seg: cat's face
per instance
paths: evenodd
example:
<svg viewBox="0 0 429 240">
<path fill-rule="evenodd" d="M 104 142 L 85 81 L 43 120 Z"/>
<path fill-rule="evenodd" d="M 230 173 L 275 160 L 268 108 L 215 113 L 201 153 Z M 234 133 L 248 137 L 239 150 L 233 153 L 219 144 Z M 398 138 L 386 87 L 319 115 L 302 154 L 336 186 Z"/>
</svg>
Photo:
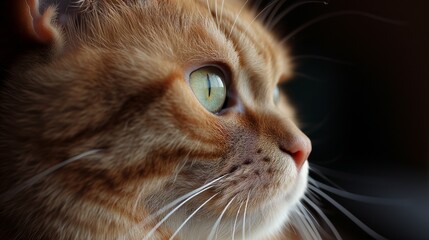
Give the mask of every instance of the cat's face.
<svg viewBox="0 0 429 240">
<path fill-rule="evenodd" d="M 204 239 L 212 233 L 223 239 L 245 235 L 250 238 L 260 239 L 279 233 L 287 221 L 288 215 L 305 191 L 308 169 L 306 160 L 311 149 L 310 141 L 295 125 L 293 111 L 282 94 L 277 96 L 277 84 L 291 76 L 291 66 L 286 52 L 243 5 L 241 1 L 209 2 L 196 0 L 164 1 L 147 0 L 136 3 L 118 2 L 106 8 L 102 0 L 99 7 L 80 14 L 77 20 L 63 21 L 51 43 L 56 46 L 50 53 L 40 52 L 25 58 L 21 67 L 17 67 L 1 92 L 1 156 L 5 161 L 1 167 L 3 193 L 49 168 L 76 156 L 81 157 L 39 179 L 21 191 L 14 193 L 13 199 L 1 203 L 2 216 L 30 234 L 36 232 L 42 237 L 82 239 L 86 237 L 104 239 L 109 238 L 141 239 L 149 234 L 156 239 L 170 237 L 179 227 L 178 237 L 182 239 Z M 180 205 L 173 215 L 161 220 Z"/>
</svg>

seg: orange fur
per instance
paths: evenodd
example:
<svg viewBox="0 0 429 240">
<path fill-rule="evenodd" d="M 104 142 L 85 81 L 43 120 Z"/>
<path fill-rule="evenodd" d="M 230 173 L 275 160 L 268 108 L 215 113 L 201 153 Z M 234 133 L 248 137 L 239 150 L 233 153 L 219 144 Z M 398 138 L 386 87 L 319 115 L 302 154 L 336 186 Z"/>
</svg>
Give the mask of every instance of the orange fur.
<svg viewBox="0 0 429 240">
<path fill-rule="evenodd" d="M 248 221 L 252 229 L 249 237 L 266 239 L 281 233 L 281 223 L 270 224 L 270 218 L 280 211 L 288 212 L 301 196 L 305 188 L 306 171 L 295 165 L 294 158 L 301 153 L 304 161 L 310 150 L 310 142 L 295 125 L 293 111 L 284 99 L 276 106 L 272 99 L 273 89 L 281 78 L 290 77 L 292 72 L 286 50 L 264 28 L 247 8 L 237 17 L 244 2 L 226 0 L 222 12 L 220 2 L 197 0 L 100 1 L 83 1 L 80 12 L 63 24 L 45 23 L 39 31 L 51 45 L 38 48 L 21 57 L 0 89 L 0 193 L 7 193 L 46 169 L 89 150 L 100 149 L 96 153 L 60 168 L 21 191 L 14 193 L 11 199 L 0 200 L 0 234 L 12 239 L 142 239 L 161 218 L 148 219 L 153 213 L 175 199 L 222 175 L 229 174 L 208 190 L 190 201 L 154 233 L 153 239 L 168 239 L 189 213 L 214 194 L 219 193 L 181 232 L 178 238 L 187 239 L 194 234 L 206 234 L 228 202 L 234 199 L 225 214 L 225 220 L 220 227 L 219 238 L 231 238 L 228 226 L 248 197 Z M 206 111 L 194 96 L 187 83 L 186 76 L 188 70 L 205 64 L 221 64 L 230 75 L 230 88 L 235 98 L 231 106 L 218 115 Z M 47 38 L 45 29 L 60 36 Z M 263 233 L 264 226 L 271 229 Z"/>
</svg>

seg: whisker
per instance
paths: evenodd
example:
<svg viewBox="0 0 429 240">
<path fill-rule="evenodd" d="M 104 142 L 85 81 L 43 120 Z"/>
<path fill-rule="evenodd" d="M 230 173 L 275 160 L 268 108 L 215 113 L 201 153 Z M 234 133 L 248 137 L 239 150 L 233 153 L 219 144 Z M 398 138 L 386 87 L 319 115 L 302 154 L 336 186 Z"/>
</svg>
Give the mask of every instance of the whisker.
<svg viewBox="0 0 429 240">
<path fill-rule="evenodd" d="M 273 8 L 275 8 L 281 0 L 273 0 L 263 9 L 266 10 L 263 15 L 261 17 L 261 22 L 263 22 L 265 24 L 270 13 L 272 13 Z M 275 3 L 277 4 L 274 4 Z"/>
<path fill-rule="evenodd" d="M 156 218 L 157 217 L 181 202 L 182 202 L 182 206 L 184 203 L 181 201 L 186 201 L 195 196 L 212 187 L 212 185 L 226 176 L 227 175 L 223 175 L 223 176 L 217 178 L 192 191 L 178 198 L 152 214 L 144 220 L 142 222 L 140 225 L 145 225 Z"/>
<path fill-rule="evenodd" d="M 384 198 L 375 197 L 362 195 L 348 192 L 344 190 L 338 189 L 325 184 L 313 179 L 310 179 L 316 183 L 318 188 L 322 189 L 339 196 L 349 199 L 362 202 L 373 204 L 384 205 L 403 206 L 405 202 L 404 200 L 400 200 Z"/>
<path fill-rule="evenodd" d="M 312 212 L 308 210 L 306 206 L 303 204 L 302 203 L 302 207 L 307 214 L 308 217 L 309 215 L 311 220 L 315 225 L 316 229 L 316 233 L 320 236 L 321 239 L 323 239 L 321 235 L 322 232 L 324 234 L 327 235 L 329 234 L 325 231 L 324 230 L 319 223 L 317 219 L 313 216 Z"/>
<path fill-rule="evenodd" d="M 294 75 L 300 77 L 305 78 L 312 81 L 319 82 L 323 82 L 323 81 L 319 79 L 303 73 L 299 72 L 295 72 Z"/>
<path fill-rule="evenodd" d="M 238 209 L 235 219 L 233 227 L 232 238 L 232 240 L 236 239 L 235 238 L 236 225 L 237 223 L 238 218 L 241 208 L 244 203 L 245 202 L 241 202 L 241 203 Z"/>
<path fill-rule="evenodd" d="M 218 11 L 217 7 L 218 9 L 218 3 L 217 5 L 218 1 L 219 0 L 215 0 L 215 7 L 214 5 L 215 9 L 215 17 L 217 26 L 219 29 Z"/>
<path fill-rule="evenodd" d="M 308 59 L 321 60 L 335 63 L 345 65 L 353 66 L 356 64 L 347 61 L 335 59 L 330 57 L 315 55 L 298 55 L 291 58 L 291 61 L 294 61 L 304 59 Z"/>
<path fill-rule="evenodd" d="M 254 11 L 257 11 L 263 1 L 264 0 L 258 0 L 253 4 L 252 9 L 254 9 Z"/>
<path fill-rule="evenodd" d="M 354 15 L 361 16 L 380 21 L 385 23 L 397 25 L 404 25 L 404 22 L 400 21 L 393 20 L 382 17 L 372 14 L 364 12 L 356 11 L 342 11 L 340 12 L 336 12 L 323 15 L 312 20 L 306 23 L 300 27 L 290 33 L 285 37 L 282 39 L 280 43 L 283 44 L 285 43 L 291 38 L 302 31 L 311 26 L 315 24 L 324 20 L 340 16 Z"/>
<path fill-rule="evenodd" d="M 341 160 L 342 159 L 344 159 L 344 153 L 342 153 L 340 152 L 330 159 L 319 162 L 318 163 L 326 164 L 327 165 L 335 163 Z M 322 140 L 324 139 L 320 140 L 319 139 L 319 143 L 318 140 L 315 140 L 314 143 L 315 143 L 314 145 L 318 144 L 320 145 L 324 144 Z M 312 164 L 313 166 L 313 163 Z"/>
<path fill-rule="evenodd" d="M 382 236 L 370 228 L 366 225 L 349 211 L 346 209 L 340 204 L 326 194 L 322 191 L 315 187 L 311 185 L 308 185 L 309 189 L 316 193 L 320 196 L 327 200 L 329 202 L 339 210 L 351 220 L 359 227 L 369 235 L 374 238 L 377 239 L 387 239 Z"/>
<path fill-rule="evenodd" d="M 321 211 L 319 207 L 311 201 L 308 197 L 304 196 L 303 200 L 311 206 L 319 215 L 325 222 L 334 235 L 336 239 L 341 240 L 342 240 L 342 238 L 337 230 L 333 224 L 325 214 Z"/>
<path fill-rule="evenodd" d="M 148 232 L 148 234 L 142 239 L 145 240 L 149 239 L 162 224 L 173 214 L 181 207 L 187 202 L 194 198 L 194 197 L 211 188 L 213 187 L 211 186 L 209 186 L 189 197 L 182 202 L 172 210 Z"/>
<path fill-rule="evenodd" d="M 259 16 L 266 11 L 271 7 L 272 7 L 275 2 L 276 4 L 276 1 L 273 1 L 271 2 L 260 11 L 252 20 L 249 24 L 247 24 L 246 30 L 250 27 L 255 20 L 258 19 Z M 264 16 L 262 16 L 262 19 L 264 19 Z"/>
<path fill-rule="evenodd" d="M 339 189 L 343 190 L 344 189 L 332 181 L 322 173 L 318 170 L 314 168 L 311 166 L 310 165 L 309 170 L 314 173 L 315 173 L 324 180 L 326 181 L 330 184 L 338 189 Z M 313 181 L 315 179 L 310 177 L 309 176 L 309 181 Z"/>
<path fill-rule="evenodd" d="M 314 163 L 312 163 L 312 168 L 317 170 L 328 176 L 345 180 L 352 181 L 359 181 L 360 184 L 367 184 L 372 185 L 380 181 L 380 178 L 376 177 L 366 176 L 361 176 L 353 173 L 347 172 L 338 171 L 328 168 L 322 166 Z"/>
<path fill-rule="evenodd" d="M 226 211 L 229 207 L 233 201 L 236 197 L 236 196 L 232 198 L 228 203 L 221 213 L 219 217 L 216 221 L 207 239 L 210 240 L 216 235 L 216 240 L 217 238 L 217 236 L 218 228 L 222 219 L 222 218 Z"/>
<path fill-rule="evenodd" d="M 297 215 L 296 216 L 298 220 L 303 226 L 306 231 L 305 231 L 307 234 L 307 239 L 315 239 L 316 237 L 313 232 L 307 221 L 305 221 L 301 212 L 302 211 L 297 211 Z"/>
<path fill-rule="evenodd" d="M 139 192 L 136 199 L 135 203 L 133 205 L 133 212 L 136 212 L 137 210 L 138 205 L 142 195 L 145 191 L 145 189 L 143 186 L 142 188 Z"/>
<path fill-rule="evenodd" d="M 208 11 L 210 14 L 211 12 L 211 8 L 210 7 L 209 0 L 206 0 Z"/>
<path fill-rule="evenodd" d="M 311 192 L 307 192 L 309 193 L 307 196 L 311 202 L 312 201 L 314 204 L 318 205 L 322 205 L 322 198 L 315 194 Z"/>
<path fill-rule="evenodd" d="M 288 0 L 279 0 L 276 5 L 275 5 L 273 10 L 272 10 L 270 14 L 267 18 L 267 26 L 269 26 L 274 17 L 280 9 L 287 1 Z"/>
<path fill-rule="evenodd" d="M 305 225 L 300 216 L 298 211 L 296 211 L 291 217 L 291 218 L 294 222 L 295 227 L 298 231 L 300 236 L 301 235 L 303 238 L 304 239 L 312 239 L 311 235 Z"/>
<path fill-rule="evenodd" d="M 222 0 L 221 8 L 220 19 L 221 24 L 222 22 L 223 12 L 224 8 L 224 4 L 225 0 Z"/>
<path fill-rule="evenodd" d="M 304 2 L 299 2 L 287 8 L 273 20 L 269 22 L 268 21 L 267 27 L 270 29 L 274 28 L 286 15 L 294 10 L 299 7 L 303 5 L 311 4 L 314 3 L 318 3 L 326 5 L 329 3 L 325 1 L 302 1 Z"/>
<path fill-rule="evenodd" d="M 16 187 L 1 194 L 0 197 L 1 201 L 4 202 L 8 201 L 12 198 L 17 194 L 22 191 L 29 188 L 35 184 L 39 182 L 44 178 L 50 174 L 62 168 L 67 165 L 91 155 L 95 154 L 103 150 L 101 149 L 93 149 L 75 156 L 64 161 L 49 168 L 45 170 L 33 177 L 27 180 L 21 184 Z"/>
<path fill-rule="evenodd" d="M 162 208 L 158 210 L 158 211 L 151 215 L 151 217 L 156 217 L 165 212 L 169 209 L 173 207 L 184 200 L 196 193 L 209 186 L 215 183 L 225 177 L 225 175 L 224 175 L 213 180 L 194 190 L 180 197 L 168 204 Z"/>
<path fill-rule="evenodd" d="M 177 229 L 169 239 L 169 240 L 173 240 L 174 238 L 185 225 L 199 210 L 215 197 L 220 193 L 217 193 L 213 195 L 213 196 L 208 199 L 202 204 L 193 212 L 189 216 L 189 217 L 184 220 L 184 221 Z"/>
<path fill-rule="evenodd" d="M 245 207 L 243 217 L 242 232 L 243 230 L 242 235 L 242 240 L 245 240 L 246 222 L 246 217 L 248 205 L 249 200 L 250 196 L 250 190 L 249 192 L 246 200 Z"/>
<path fill-rule="evenodd" d="M 303 209 L 307 214 L 307 216 L 309 216 L 312 222 L 315 223 L 316 228 L 318 226 L 320 226 L 320 225 L 317 220 L 313 215 L 307 208 L 304 204 L 301 204 L 301 206 Z"/>
<path fill-rule="evenodd" d="M 228 40 L 230 38 L 235 27 L 236 23 L 238 19 L 241 14 L 241 13 L 248 2 L 250 0 L 246 0 L 240 9 L 234 21 L 229 34 L 228 36 Z"/>
<path fill-rule="evenodd" d="M 186 166 L 187 162 L 188 161 L 183 161 L 183 163 L 179 165 L 179 166 L 175 172 L 176 172 L 173 179 L 173 183 L 175 183 L 176 182 L 179 175 L 185 166 Z M 187 159 L 189 154 L 190 154 L 190 151 L 187 155 L 186 157 L 185 155 L 185 159 Z"/>
<path fill-rule="evenodd" d="M 297 207 L 301 214 L 302 214 L 303 218 L 302 220 L 305 222 L 306 222 L 307 228 L 311 231 L 309 231 L 312 236 L 312 240 L 313 239 L 321 240 L 321 237 L 317 230 L 317 228 L 310 217 L 307 213 L 303 208 L 304 206 L 301 204 L 300 203 Z"/>
<path fill-rule="evenodd" d="M 305 123 L 301 123 L 302 128 L 303 126 L 303 130 L 307 135 L 311 135 L 313 133 L 317 132 L 317 131 L 322 129 L 328 123 L 331 118 L 332 113 L 327 113 L 323 118 L 322 120 L 315 124 Z"/>
</svg>

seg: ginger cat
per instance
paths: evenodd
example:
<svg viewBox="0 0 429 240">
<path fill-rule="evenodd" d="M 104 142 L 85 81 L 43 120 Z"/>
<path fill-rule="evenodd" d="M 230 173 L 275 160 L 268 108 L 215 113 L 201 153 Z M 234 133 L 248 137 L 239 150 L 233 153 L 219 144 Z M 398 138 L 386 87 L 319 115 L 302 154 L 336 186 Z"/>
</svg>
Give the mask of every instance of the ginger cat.
<svg viewBox="0 0 429 240">
<path fill-rule="evenodd" d="M 15 11 L 15 22 L 22 30 L 22 37 L 35 45 L 19 57 L 0 87 L 0 239 L 284 239 L 288 239 L 289 218 L 306 190 L 308 170 L 307 159 L 311 150 L 311 142 L 296 126 L 293 109 L 276 85 L 292 77 L 292 69 L 287 50 L 258 20 L 245 1 L 165 0 L 102 0 L 58 1 L 17 0 L 10 11 Z"/>
</svg>

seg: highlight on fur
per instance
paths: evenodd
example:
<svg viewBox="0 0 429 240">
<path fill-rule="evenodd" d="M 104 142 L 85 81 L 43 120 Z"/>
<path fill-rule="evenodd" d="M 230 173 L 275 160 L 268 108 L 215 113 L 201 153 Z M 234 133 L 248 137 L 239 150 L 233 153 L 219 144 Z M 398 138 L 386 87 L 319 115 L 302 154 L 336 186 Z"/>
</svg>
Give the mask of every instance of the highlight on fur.
<svg viewBox="0 0 429 240">
<path fill-rule="evenodd" d="M 32 40 L 45 43 L 19 58 L 0 90 L 0 223 L 0 235 L 7 239 L 174 239 L 235 239 L 281 239 L 286 236 L 297 237 L 288 225 L 297 215 L 306 213 L 300 202 L 306 190 L 308 170 L 307 158 L 311 150 L 311 141 L 298 129 L 293 109 L 282 93 L 278 102 L 274 96 L 277 84 L 290 78 L 293 69 L 287 49 L 263 25 L 244 1 L 167 0 L 128 1 L 112 0 L 87 1 L 48 1 L 44 2 L 30 1 L 19 5 L 29 31 L 37 35 Z M 211 113 L 202 106 L 187 83 L 190 73 L 204 66 L 211 66 L 224 73 L 227 99 L 219 112 Z"/>
</svg>

